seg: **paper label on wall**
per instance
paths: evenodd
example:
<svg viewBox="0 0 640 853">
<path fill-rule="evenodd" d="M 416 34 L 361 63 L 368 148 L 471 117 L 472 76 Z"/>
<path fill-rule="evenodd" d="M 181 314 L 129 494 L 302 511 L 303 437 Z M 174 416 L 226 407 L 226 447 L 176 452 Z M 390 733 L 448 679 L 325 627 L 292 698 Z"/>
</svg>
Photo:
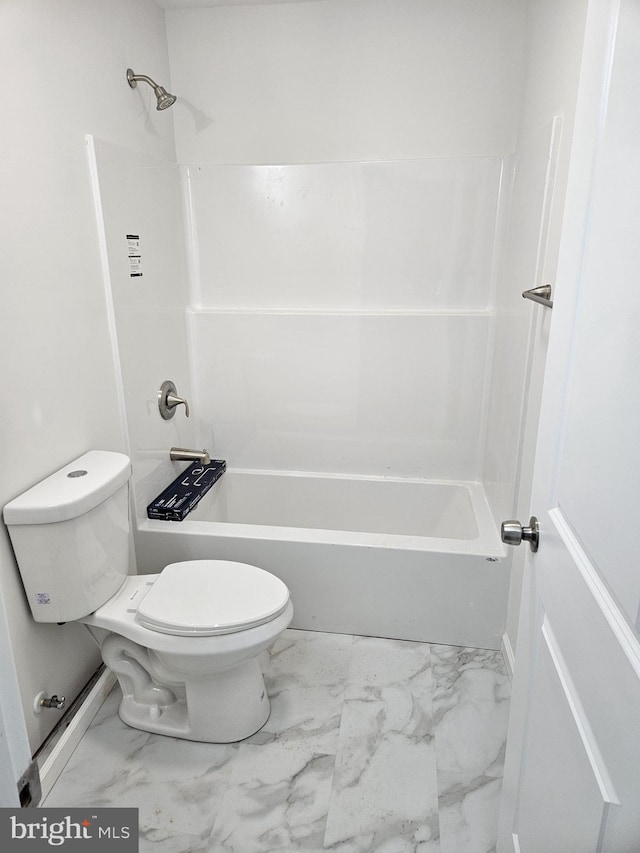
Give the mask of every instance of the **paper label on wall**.
<svg viewBox="0 0 640 853">
<path fill-rule="evenodd" d="M 140 242 L 140 235 L 126 234 L 129 265 L 130 277 L 142 277 L 141 240 Z"/>
</svg>

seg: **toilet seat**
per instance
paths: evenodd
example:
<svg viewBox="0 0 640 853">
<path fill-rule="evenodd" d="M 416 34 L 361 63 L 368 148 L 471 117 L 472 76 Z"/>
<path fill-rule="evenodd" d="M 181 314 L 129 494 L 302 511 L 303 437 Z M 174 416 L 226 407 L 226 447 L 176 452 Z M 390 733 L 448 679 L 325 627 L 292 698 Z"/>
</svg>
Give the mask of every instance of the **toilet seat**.
<svg viewBox="0 0 640 853">
<path fill-rule="evenodd" d="M 289 591 L 285 584 L 273 575 L 257 567 L 242 563 L 216 560 L 196 560 L 173 563 L 166 566 L 137 606 L 135 618 L 140 625 L 152 631 L 181 637 L 210 636 L 233 633 L 258 626 L 274 619 L 284 612 L 289 602 Z"/>
</svg>

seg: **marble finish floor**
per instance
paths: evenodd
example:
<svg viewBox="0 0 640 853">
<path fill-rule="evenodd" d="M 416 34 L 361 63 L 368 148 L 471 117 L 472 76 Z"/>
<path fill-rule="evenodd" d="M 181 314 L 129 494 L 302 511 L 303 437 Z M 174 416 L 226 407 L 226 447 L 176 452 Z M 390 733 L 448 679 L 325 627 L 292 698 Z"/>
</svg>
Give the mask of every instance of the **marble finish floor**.
<svg viewBox="0 0 640 853">
<path fill-rule="evenodd" d="M 500 652 L 375 638 L 288 630 L 277 642 L 265 663 L 265 678 L 272 705 L 271 715 L 262 731 L 240 743 L 225 745 L 203 744 L 157 736 L 127 727 L 118 717 L 119 688 L 111 692 L 42 806 L 139 807 L 140 851 L 152 853 L 280 853 L 334 851 L 338 853 L 488 853 L 495 849 L 497 814 L 508 716 L 509 686 Z"/>
</svg>

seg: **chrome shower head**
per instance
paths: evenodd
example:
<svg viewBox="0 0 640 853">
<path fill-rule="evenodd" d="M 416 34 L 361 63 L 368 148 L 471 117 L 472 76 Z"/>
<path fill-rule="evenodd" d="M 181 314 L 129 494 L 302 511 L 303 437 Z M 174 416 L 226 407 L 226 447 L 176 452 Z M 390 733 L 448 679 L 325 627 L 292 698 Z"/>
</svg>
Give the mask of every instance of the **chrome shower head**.
<svg viewBox="0 0 640 853">
<path fill-rule="evenodd" d="M 176 100 L 176 96 L 169 93 L 161 86 L 157 86 L 154 90 L 157 100 L 157 110 L 163 110 L 171 107 Z"/>
<path fill-rule="evenodd" d="M 152 87 L 157 100 L 157 110 L 164 110 L 170 107 L 176 100 L 177 97 L 167 92 L 165 88 L 155 83 L 152 79 L 145 75 L 136 75 L 130 67 L 127 71 L 127 79 L 128 83 L 131 88 L 136 88 L 138 81 L 144 81 Z"/>
</svg>

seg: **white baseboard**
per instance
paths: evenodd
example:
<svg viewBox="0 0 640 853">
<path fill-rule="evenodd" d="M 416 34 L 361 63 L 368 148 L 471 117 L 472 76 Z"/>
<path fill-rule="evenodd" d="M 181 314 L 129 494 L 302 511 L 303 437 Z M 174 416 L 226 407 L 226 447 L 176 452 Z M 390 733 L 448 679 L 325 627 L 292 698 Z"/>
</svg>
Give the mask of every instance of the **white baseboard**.
<svg viewBox="0 0 640 853">
<path fill-rule="evenodd" d="M 109 670 L 105 670 L 99 677 L 55 746 L 39 768 L 41 789 L 41 795 L 40 806 L 42 804 L 104 701 L 116 682 L 116 676 Z"/>
<path fill-rule="evenodd" d="M 510 682 L 512 682 L 515 662 L 515 656 L 508 636 L 505 632 L 502 636 L 501 650 L 505 665 L 505 666 Z"/>
</svg>

